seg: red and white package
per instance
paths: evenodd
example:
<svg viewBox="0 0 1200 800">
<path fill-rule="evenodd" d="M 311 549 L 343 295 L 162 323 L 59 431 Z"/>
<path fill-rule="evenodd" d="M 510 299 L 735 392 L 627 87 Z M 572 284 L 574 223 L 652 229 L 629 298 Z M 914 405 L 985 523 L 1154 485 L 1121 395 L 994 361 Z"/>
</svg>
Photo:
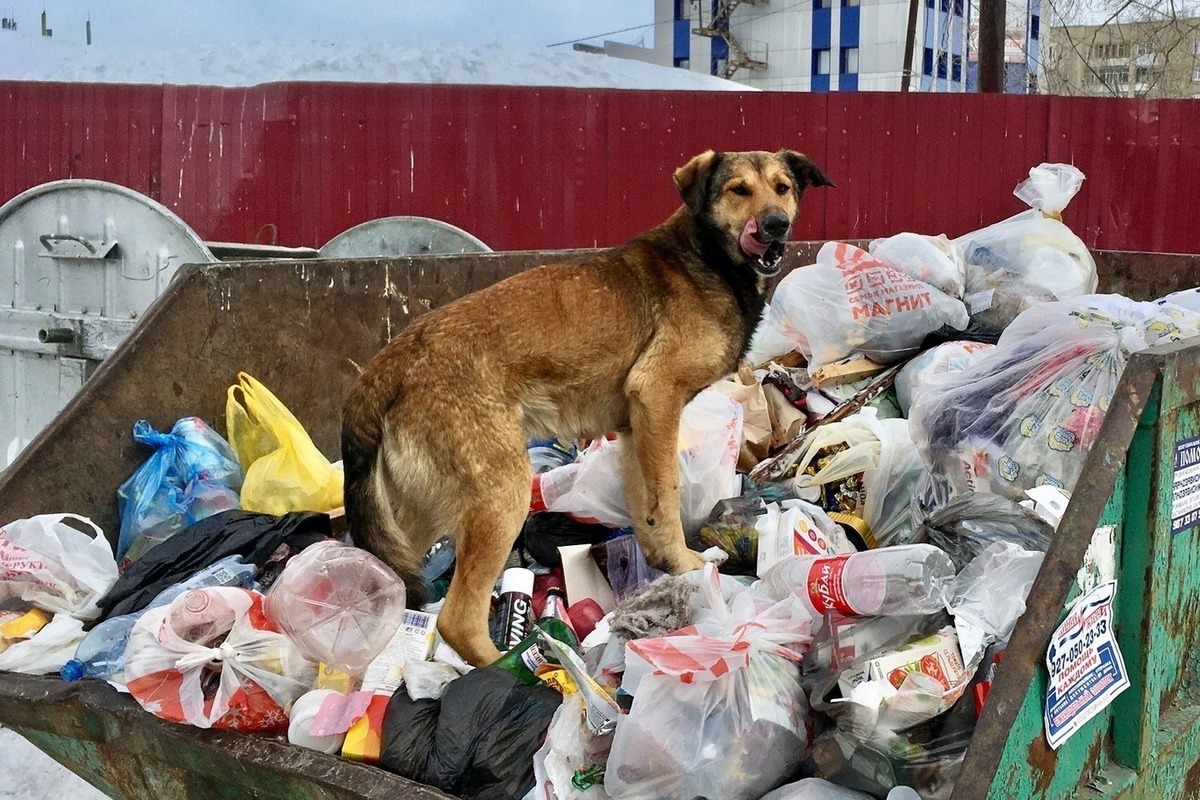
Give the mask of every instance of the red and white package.
<svg viewBox="0 0 1200 800">
<path fill-rule="evenodd" d="M 133 629 L 126 652 L 125 675 L 129 691 L 144 709 L 162 718 L 199 727 L 278 733 L 287 731 L 287 712 L 293 702 L 315 684 L 317 666 L 306 660 L 264 614 L 262 594 L 236 587 L 216 587 L 187 592 L 168 605 L 147 611 Z"/>
</svg>

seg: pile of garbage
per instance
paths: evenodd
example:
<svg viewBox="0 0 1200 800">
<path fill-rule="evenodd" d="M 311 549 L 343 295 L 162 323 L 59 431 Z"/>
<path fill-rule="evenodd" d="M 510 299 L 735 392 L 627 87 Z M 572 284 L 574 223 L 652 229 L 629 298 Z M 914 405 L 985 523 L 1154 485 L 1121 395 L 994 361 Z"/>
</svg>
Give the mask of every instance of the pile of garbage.
<svg viewBox="0 0 1200 800">
<path fill-rule="evenodd" d="M 117 493 L 121 524 L 115 551 L 91 521 L 64 513 L 19 520 L 0 529 L 0 670 L 109 681 L 158 717 L 195 726 L 285 736 L 294 744 L 374 764 L 463 798 L 558 800 L 826 800 L 947 798 L 1011 634 L 1131 352 L 1200 334 L 1200 295 L 1195 290 L 1148 303 L 1096 292 L 1096 265 L 1060 217 L 1084 176 L 1066 165 L 1041 165 L 1016 190 L 1031 210 L 956 240 L 905 233 L 859 247 L 833 242 L 780 282 L 740 372 L 699 394 L 684 412 L 679 437 L 682 517 L 690 546 L 706 554 L 706 568 L 675 577 L 649 566 L 632 532 L 617 464 L 622 441 L 533 441 L 530 514 L 493 596 L 492 637 L 505 655 L 493 665 L 473 670 L 436 636 L 437 613 L 454 572 L 454 542 L 441 539 L 425 557 L 421 571 L 434 603 L 408 611 L 403 583 L 339 526 L 342 477 L 283 404 L 245 373 L 229 388 L 225 439 L 199 418 L 181 418 L 167 434 L 138 421 L 132 436 L 152 452 Z"/>
</svg>

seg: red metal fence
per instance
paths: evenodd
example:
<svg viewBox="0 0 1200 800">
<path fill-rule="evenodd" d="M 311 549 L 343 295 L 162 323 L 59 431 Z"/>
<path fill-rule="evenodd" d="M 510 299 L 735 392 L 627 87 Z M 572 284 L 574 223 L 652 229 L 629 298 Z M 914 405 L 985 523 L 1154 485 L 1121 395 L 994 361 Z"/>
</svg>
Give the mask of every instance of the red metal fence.
<svg viewBox="0 0 1200 800">
<path fill-rule="evenodd" d="M 174 210 L 205 239 L 249 242 L 269 222 L 278 228 L 278 244 L 318 246 L 356 223 L 397 213 L 432 217 L 458 225 L 498 249 L 612 245 L 661 220 L 677 205 L 671 170 L 702 149 L 801 149 L 822 166 L 839 187 L 806 195 L 794 238 L 867 238 L 906 230 L 957 235 L 1023 209 L 1010 192 L 1031 166 L 1047 160 L 1075 163 L 1089 178 L 1064 218 L 1091 245 L 1104 248 L 1200 253 L 1200 207 L 1193 182 L 1200 171 L 1200 103 L 1191 100 L 1153 101 L 991 95 L 724 93 L 553 89 L 522 87 L 292 83 L 239 88 L 0 82 L 0 201 L 41 182 L 68 177 L 98 178 L 137 189 Z"/>
</svg>

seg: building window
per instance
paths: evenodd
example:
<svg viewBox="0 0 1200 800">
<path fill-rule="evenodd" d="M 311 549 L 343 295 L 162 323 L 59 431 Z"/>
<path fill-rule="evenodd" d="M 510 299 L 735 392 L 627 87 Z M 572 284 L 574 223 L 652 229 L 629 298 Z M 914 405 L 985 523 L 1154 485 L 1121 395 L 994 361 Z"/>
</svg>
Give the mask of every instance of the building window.
<svg viewBox="0 0 1200 800">
<path fill-rule="evenodd" d="M 1040 38 L 1040 17 L 1036 15 L 1031 16 L 1030 31 L 1030 37 L 1035 40 Z"/>
<path fill-rule="evenodd" d="M 962 17 L 964 13 L 964 4 L 963 0 L 954 0 L 954 14 L 959 17 Z"/>
<path fill-rule="evenodd" d="M 1154 46 L 1150 43 L 1139 43 L 1136 48 L 1136 56 L 1150 56 L 1154 54 Z"/>
<path fill-rule="evenodd" d="M 933 9 L 935 6 L 934 0 L 925 0 L 925 4 L 928 8 Z"/>
<path fill-rule="evenodd" d="M 1199 82 L 1200 82 L 1200 66 L 1195 67 L 1193 80 Z"/>
<path fill-rule="evenodd" d="M 1128 43 L 1110 43 L 1097 45 L 1093 46 L 1093 57 L 1100 59 L 1109 59 L 1128 58 L 1130 55 L 1130 47 Z"/>
<path fill-rule="evenodd" d="M 840 74 L 856 74 L 859 70 L 859 49 L 856 47 L 843 47 L 840 52 Z"/>
<path fill-rule="evenodd" d="M 963 60 L 961 55 L 955 54 L 952 59 L 952 70 L 951 77 L 954 82 L 961 82 L 962 78 L 962 70 Z"/>
<path fill-rule="evenodd" d="M 813 5 L 814 9 L 827 9 L 831 7 L 831 0 L 814 0 Z"/>
<path fill-rule="evenodd" d="M 940 8 L 943 13 L 949 13 L 951 6 L 951 0 L 940 0 Z"/>
<path fill-rule="evenodd" d="M 1129 75 L 1129 69 L 1125 66 L 1103 66 L 1096 68 L 1094 76 L 1086 76 L 1088 79 L 1087 83 L 1101 83 L 1108 88 L 1114 90 L 1123 85 L 1128 83 Z"/>
<path fill-rule="evenodd" d="M 933 52 L 932 48 L 924 48 L 922 73 L 926 75 L 933 75 Z"/>
<path fill-rule="evenodd" d="M 831 56 L 829 48 L 813 49 L 813 75 L 829 75 L 831 67 Z"/>
<path fill-rule="evenodd" d="M 947 54 L 943 53 L 938 56 L 937 69 L 937 77 L 944 79 L 947 77 Z"/>
<path fill-rule="evenodd" d="M 858 7 L 860 4 L 860 0 L 841 0 L 842 7 Z"/>
</svg>

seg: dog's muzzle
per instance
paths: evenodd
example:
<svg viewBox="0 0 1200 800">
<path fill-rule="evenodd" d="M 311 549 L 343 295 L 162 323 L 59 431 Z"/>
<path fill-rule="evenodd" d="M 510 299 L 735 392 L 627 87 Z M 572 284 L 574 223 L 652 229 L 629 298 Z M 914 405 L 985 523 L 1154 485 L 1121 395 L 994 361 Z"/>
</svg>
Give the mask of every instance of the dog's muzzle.
<svg viewBox="0 0 1200 800">
<path fill-rule="evenodd" d="M 747 221 L 739 238 L 739 246 L 742 251 L 751 261 L 752 266 L 758 274 L 764 277 L 770 277 L 776 275 L 780 270 L 780 265 L 785 245 L 785 238 L 773 238 L 765 243 L 758 238 L 759 228 L 758 220 L 754 217 L 750 217 Z"/>
</svg>

